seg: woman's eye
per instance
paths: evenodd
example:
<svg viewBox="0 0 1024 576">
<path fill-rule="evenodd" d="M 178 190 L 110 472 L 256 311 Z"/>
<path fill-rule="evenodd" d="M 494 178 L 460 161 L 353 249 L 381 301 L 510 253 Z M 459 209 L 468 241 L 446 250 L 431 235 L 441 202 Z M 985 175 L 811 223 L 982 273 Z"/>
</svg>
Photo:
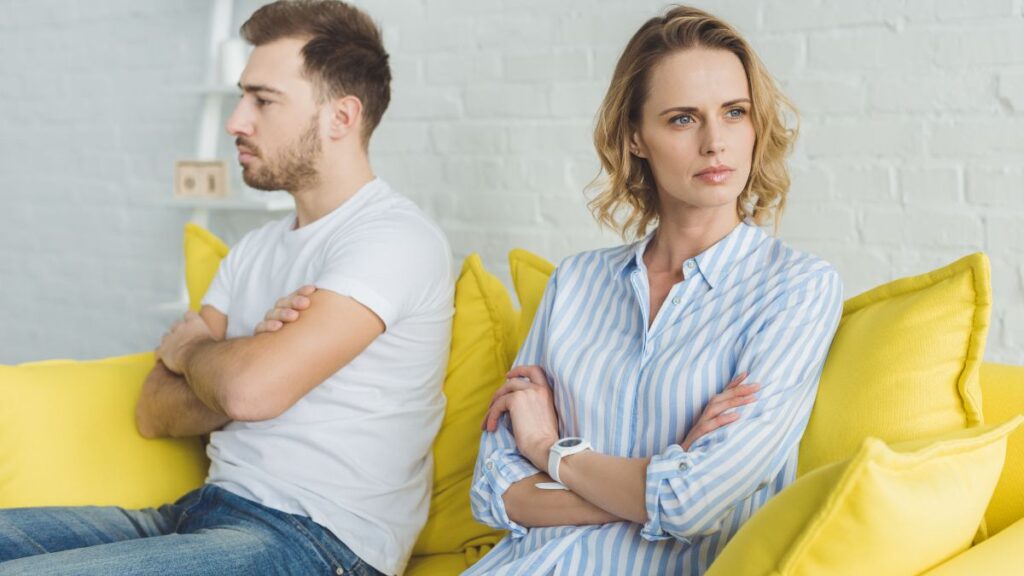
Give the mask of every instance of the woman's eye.
<svg viewBox="0 0 1024 576">
<path fill-rule="evenodd" d="M 670 123 L 680 125 L 686 125 L 694 123 L 694 118 L 688 114 L 676 116 L 670 120 Z"/>
<path fill-rule="evenodd" d="M 741 118 L 746 115 L 747 111 L 742 108 L 735 108 L 727 111 L 727 116 L 731 118 L 737 118 L 735 119 Z"/>
</svg>

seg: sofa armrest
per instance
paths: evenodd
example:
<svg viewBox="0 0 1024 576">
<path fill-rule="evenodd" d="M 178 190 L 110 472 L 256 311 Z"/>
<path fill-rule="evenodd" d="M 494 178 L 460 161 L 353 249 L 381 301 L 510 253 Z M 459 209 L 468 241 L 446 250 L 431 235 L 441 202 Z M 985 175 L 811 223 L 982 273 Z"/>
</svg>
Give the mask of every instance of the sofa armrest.
<svg viewBox="0 0 1024 576">
<path fill-rule="evenodd" d="M 1005 463 L 1003 470 L 986 513 L 988 533 L 993 535 L 1024 517 L 1024 427 L 1013 433 L 1008 439 Z M 985 424 L 989 425 L 1001 423 L 1019 414 L 1024 414 L 1024 366 L 1016 366 L 984 363 L 981 368 L 982 401 Z"/>
<path fill-rule="evenodd" d="M 1019 574 L 1024 557 L 1024 518 L 1003 530 L 998 534 L 971 548 L 927 572 L 921 576 L 1010 576 Z"/>
</svg>

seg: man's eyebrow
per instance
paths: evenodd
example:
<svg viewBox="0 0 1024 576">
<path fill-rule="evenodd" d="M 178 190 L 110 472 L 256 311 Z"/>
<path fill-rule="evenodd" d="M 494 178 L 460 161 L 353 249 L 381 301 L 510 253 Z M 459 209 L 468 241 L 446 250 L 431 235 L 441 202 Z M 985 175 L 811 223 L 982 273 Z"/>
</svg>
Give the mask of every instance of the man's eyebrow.
<svg viewBox="0 0 1024 576">
<path fill-rule="evenodd" d="M 679 106 L 681 107 L 671 107 L 658 114 L 661 116 L 672 112 L 691 113 L 699 112 L 699 108 L 694 107 Z M 741 103 L 753 104 L 749 98 L 740 98 L 725 102 L 720 106 L 723 108 L 729 107 Z"/>
<path fill-rule="evenodd" d="M 279 95 L 283 95 L 282 91 L 265 85 L 251 84 L 244 84 L 238 83 L 238 87 L 244 92 L 248 93 L 255 92 L 265 92 Z"/>
</svg>

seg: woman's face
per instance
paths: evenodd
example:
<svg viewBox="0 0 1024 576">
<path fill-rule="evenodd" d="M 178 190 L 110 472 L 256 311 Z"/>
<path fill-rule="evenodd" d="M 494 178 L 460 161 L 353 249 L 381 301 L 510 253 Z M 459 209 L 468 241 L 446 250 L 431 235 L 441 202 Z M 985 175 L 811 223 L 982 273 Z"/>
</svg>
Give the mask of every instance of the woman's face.
<svg viewBox="0 0 1024 576">
<path fill-rule="evenodd" d="M 736 202 L 749 177 L 755 138 L 748 81 L 742 63 L 736 55 L 726 50 L 696 48 L 679 51 L 666 57 L 651 70 L 647 99 L 643 106 L 640 125 L 631 142 L 632 153 L 647 160 L 654 175 L 660 206 L 659 214 L 664 221 L 669 212 L 697 213 L 715 218 L 736 218 Z"/>
</svg>

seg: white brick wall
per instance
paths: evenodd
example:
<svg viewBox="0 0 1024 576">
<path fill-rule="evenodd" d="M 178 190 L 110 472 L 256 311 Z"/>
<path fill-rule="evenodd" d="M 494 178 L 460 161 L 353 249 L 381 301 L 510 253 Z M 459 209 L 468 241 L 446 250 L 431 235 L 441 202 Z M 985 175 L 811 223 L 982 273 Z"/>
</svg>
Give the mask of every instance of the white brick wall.
<svg viewBox="0 0 1024 576">
<path fill-rule="evenodd" d="M 792 160 L 793 188 L 780 232 L 783 238 L 836 264 L 850 296 L 893 278 L 924 272 L 979 249 L 989 253 L 993 267 L 994 308 L 986 358 L 1024 365 L 1024 23 L 1024 0 L 830 0 L 704 0 L 697 2 L 727 18 L 745 32 L 802 113 L 802 136 Z M 0 362 L 116 354 L 152 347 L 169 318 L 155 307 L 177 296 L 181 226 L 187 214 L 158 204 L 169 192 L 173 161 L 191 154 L 200 98 L 174 89 L 203 80 L 209 5 L 204 0 L 0 0 L 0 309 Z M 383 25 L 395 73 L 393 105 L 374 140 L 375 169 L 437 217 L 449 234 L 457 259 L 479 250 L 489 267 L 507 278 L 505 254 L 520 245 L 556 260 L 572 252 L 618 241 L 597 228 L 587 212 L 582 190 L 598 170 L 591 142 L 592 120 L 619 52 L 634 29 L 665 6 L 661 0 L 359 0 Z M 214 219 L 215 229 L 231 240 L 262 218 L 240 215 Z M 261 2 L 235 0 L 239 24 Z"/>
</svg>

